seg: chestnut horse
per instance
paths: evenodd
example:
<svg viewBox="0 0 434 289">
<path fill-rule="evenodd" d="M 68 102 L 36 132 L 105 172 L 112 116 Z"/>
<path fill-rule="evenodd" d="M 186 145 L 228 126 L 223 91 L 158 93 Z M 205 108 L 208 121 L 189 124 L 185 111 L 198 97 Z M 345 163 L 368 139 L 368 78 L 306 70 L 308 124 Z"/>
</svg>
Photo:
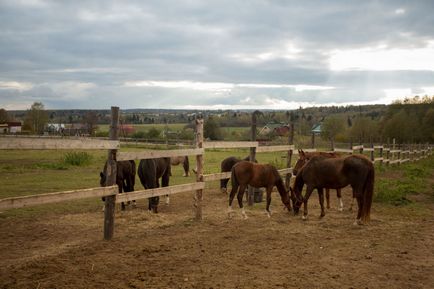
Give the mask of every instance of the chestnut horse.
<svg viewBox="0 0 434 289">
<path fill-rule="evenodd" d="M 299 154 L 299 158 L 296 163 L 293 170 L 293 175 L 296 176 L 298 171 L 304 166 L 307 161 L 314 156 L 322 156 L 326 157 L 333 158 L 341 157 L 341 155 L 334 152 L 305 152 L 302 150 L 298 150 Z M 341 192 L 341 189 L 336 189 L 338 201 L 339 202 L 338 209 L 339 211 L 343 211 L 343 204 Z M 330 209 L 330 189 L 325 187 L 326 197 L 327 209 Z M 355 198 L 353 194 L 353 199 L 351 203 L 350 209 L 352 208 L 354 201 Z"/>
<path fill-rule="evenodd" d="M 362 155 L 351 155 L 346 157 L 336 158 L 329 158 L 322 156 L 314 156 L 307 162 L 297 174 L 292 191 L 296 198 L 294 205 L 294 212 L 298 213 L 302 199 L 304 206 L 303 219 L 307 219 L 308 212 L 307 207 L 308 200 L 314 188 L 318 190 L 321 208 L 321 217 L 325 216 L 324 207 L 324 203 L 323 188 L 340 189 L 350 184 L 357 199 L 358 207 L 358 212 L 355 224 L 368 223 L 370 219 L 370 212 L 373 196 L 375 172 L 373 164 L 369 159 Z M 306 196 L 302 197 L 302 190 L 305 183 L 307 187 Z"/>
<path fill-rule="evenodd" d="M 118 187 L 118 193 L 126 192 L 130 192 L 134 191 L 135 180 L 136 170 L 136 166 L 135 161 L 131 160 L 129 161 L 117 161 L 116 164 L 117 165 L 116 172 L 116 183 Z M 100 185 L 104 187 L 106 184 L 106 179 L 107 163 L 106 163 L 102 172 L 100 172 Z M 125 205 L 122 201 L 121 205 L 121 209 L 125 211 Z M 105 201 L 105 199 L 103 196 L 102 200 Z"/>
<path fill-rule="evenodd" d="M 247 185 L 254 187 L 265 187 L 267 194 L 267 202 L 266 209 L 268 217 L 270 217 L 271 211 L 270 213 L 271 194 L 273 187 L 276 186 L 281 198 L 282 202 L 290 212 L 291 211 L 291 207 L 289 195 L 277 170 L 274 166 L 267 164 L 259 164 L 243 160 L 234 165 L 231 172 L 231 177 L 232 189 L 229 198 L 229 206 L 228 215 L 231 216 L 232 211 L 232 203 L 235 195 L 237 192 L 237 197 L 243 218 L 246 219 L 247 217 L 243 207 L 243 196 Z"/>
<path fill-rule="evenodd" d="M 183 177 L 188 177 L 189 175 L 189 161 L 188 156 L 179 156 L 177 157 L 171 157 L 171 165 L 177 165 L 182 164 L 184 171 Z"/>
<path fill-rule="evenodd" d="M 156 159 L 142 159 L 139 164 L 138 171 L 139 178 L 141 182 L 145 189 L 151 189 L 159 187 L 159 178 L 162 178 L 162 187 L 165 187 L 169 185 L 169 181 L 171 170 L 170 158 L 158 158 Z M 159 196 L 149 198 L 149 203 L 148 207 L 149 211 L 153 211 L 154 213 L 158 213 Z M 168 203 L 168 196 L 166 196 L 166 203 Z"/>
<path fill-rule="evenodd" d="M 221 163 L 221 172 L 230 172 L 233 166 L 237 163 L 243 160 L 248 161 L 250 157 L 248 155 L 246 158 L 242 159 L 237 158 L 237 157 L 232 156 L 224 159 Z M 220 182 L 220 188 L 222 193 L 227 193 L 227 184 L 229 180 L 229 178 L 225 179 L 221 179 Z"/>
</svg>

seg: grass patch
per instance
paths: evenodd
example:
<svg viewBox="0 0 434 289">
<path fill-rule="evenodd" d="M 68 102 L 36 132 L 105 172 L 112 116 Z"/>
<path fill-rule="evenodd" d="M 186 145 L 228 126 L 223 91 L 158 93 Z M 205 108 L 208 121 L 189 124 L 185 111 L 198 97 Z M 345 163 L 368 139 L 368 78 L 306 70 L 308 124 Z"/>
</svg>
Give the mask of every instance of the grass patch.
<svg viewBox="0 0 434 289">
<path fill-rule="evenodd" d="M 412 202 L 408 197 L 409 195 L 429 192 L 433 195 L 433 185 L 428 181 L 434 173 L 433 157 L 428 158 L 428 159 L 414 163 L 403 164 L 399 166 L 387 167 L 383 167 L 377 170 L 377 172 L 386 175 L 386 177 L 380 177 L 376 179 L 374 201 L 392 204 L 397 206 L 410 204 Z M 389 173 L 397 172 L 397 171 L 401 172 L 400 177 L 388 178 L 387 175 Z"/>
<path fill-rule="evenodd" d="M 85 166 L 90 164 L 92 160 L 92 155 L 86 152 L 68 152 L 64 157 L 64 163 L 68 165 L 77 166 Z"/>
</svg>

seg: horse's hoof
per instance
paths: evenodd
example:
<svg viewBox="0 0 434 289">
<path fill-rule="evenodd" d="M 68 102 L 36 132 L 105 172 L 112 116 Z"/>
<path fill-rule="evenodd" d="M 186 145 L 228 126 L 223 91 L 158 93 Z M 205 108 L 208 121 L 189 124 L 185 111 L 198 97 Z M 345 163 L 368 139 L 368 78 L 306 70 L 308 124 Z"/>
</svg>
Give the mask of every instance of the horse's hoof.
<svg viewBox="0 0 434 289">
<path fill-rule="evenodd" d="M 357 219 L 356 219 L 353 224 L 353 225 L 358 226 L 358 225 L 362 225 L 362 224 L 361 220 Z"/>
<path fill-rule="evenodd" d="M 337 209 L 339 210 L 337 211 L 342 212 L 343 210 L 343 208 L 341 207 Z"/>
<path fill-rule="evenodd" d="M 325 214 L 321 214 L 319 217 L 321 220 L 324 216 L 325 218 Z"/>
<path fill-rule="evenodd" d="M 302 217 L 303 222 L 304 221 L 308 220 L 308 217 L 304 215 Z"/>
<path fill-rule="evenodd" d="M 270 218 L 271 218 L 271 212 L 266 212 L 267 217 Z"/>
<path fill-rule="evenodd" d="M 248 219 L 247 215 L 244 214 L 243 216 L 242 214 L 243 220 L 247 220 Z"/>
</svg>

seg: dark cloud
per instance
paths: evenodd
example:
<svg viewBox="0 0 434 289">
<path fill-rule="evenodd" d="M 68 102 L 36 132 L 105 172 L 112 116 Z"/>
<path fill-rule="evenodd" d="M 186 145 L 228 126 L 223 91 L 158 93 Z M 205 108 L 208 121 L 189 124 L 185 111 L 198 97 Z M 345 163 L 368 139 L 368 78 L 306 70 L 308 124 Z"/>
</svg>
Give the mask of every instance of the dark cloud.
<svg viewBox="0 0 434 289">
<path fill-rule="evenodd" d="M 433 71 L 330 71 L 329 64 L 331 55 L 338 50 L 374 47 L 413 49 L 434 45 L 434 18 L 432 14 L 434 2 L 430 1 L 318 1 L 269 1 L 261 0 L 244 2 L 232 1 L 50 1 L 38 0 L 26 1 L 4 0 L 0 4 L 0 106 L 10 107 L 27 105 L 37 98 L 51 108 L 103 108 L 119 104 L 122 108 L 145 107 L 221 106 L 230 105 L 261 107 L 272 100 L 295 103 L 310 103 L 314 105 L 333 103 L 367 102 L 384 98 L 386 89 L 411 88 L 413 92 L 424 93 L 423 87 L 432 86 Z M 145 80 L 207 82 L 332 86 L 336 89 L 298 91 L 286 88 L 234 88 L 226 93 L 188 88 L 148 87 L 128 87 L 125 82 Z M 30 83 L 31 87 L 13 89 L 1 87 L 10 82 Z"/>
</svg>

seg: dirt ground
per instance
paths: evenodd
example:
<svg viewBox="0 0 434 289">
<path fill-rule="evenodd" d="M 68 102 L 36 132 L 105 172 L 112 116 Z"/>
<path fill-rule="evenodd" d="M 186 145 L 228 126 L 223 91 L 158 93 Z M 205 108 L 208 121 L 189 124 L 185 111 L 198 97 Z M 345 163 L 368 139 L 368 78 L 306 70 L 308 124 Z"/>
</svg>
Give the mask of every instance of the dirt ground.
<svg viewBox="0 0 434 289">
<path fill-rule="evenodd" d="M 333 191 L 332 206 L 323 219 L 319 219 L 318 199 L 316 192 L 309 203 L 310 213 L 308 222 L 283 211 L 278 195 L 274 191 L 272 205 L 273 215 L 269 220 L 264 213 L 264 202 L 247 209 L 248 219 L 243 221 L 237 209 L 234 219 L 228 219 L 226 214 L 227 197 L 216 190 L 206 190 L 204 194 L 204 219 L 201 223 L 192 220 L 192 192 L 172 196 L 170 206 L 162 205 L 159 215 L 147 213 L 145 200 L 140 201 L 138 208 L 123 212 L 117 211 L 114 240 L 102 241 L 103 215 L 101 211 L 91 213 L 47 216 L 39 219 L 7 218 L 0 219 L 0 288 L 353 288 L 434 288 L 434 205 L 419 196 L 416 205 L 401 207 L 386 206 L 374 203 L 371 224 L 366 226 L 353 226 L 355 213 L 347 210 L 351 195 L 349 191 L 344 191 L 345 212 L 336 211 L 336 198 Z"/>
</svg>

